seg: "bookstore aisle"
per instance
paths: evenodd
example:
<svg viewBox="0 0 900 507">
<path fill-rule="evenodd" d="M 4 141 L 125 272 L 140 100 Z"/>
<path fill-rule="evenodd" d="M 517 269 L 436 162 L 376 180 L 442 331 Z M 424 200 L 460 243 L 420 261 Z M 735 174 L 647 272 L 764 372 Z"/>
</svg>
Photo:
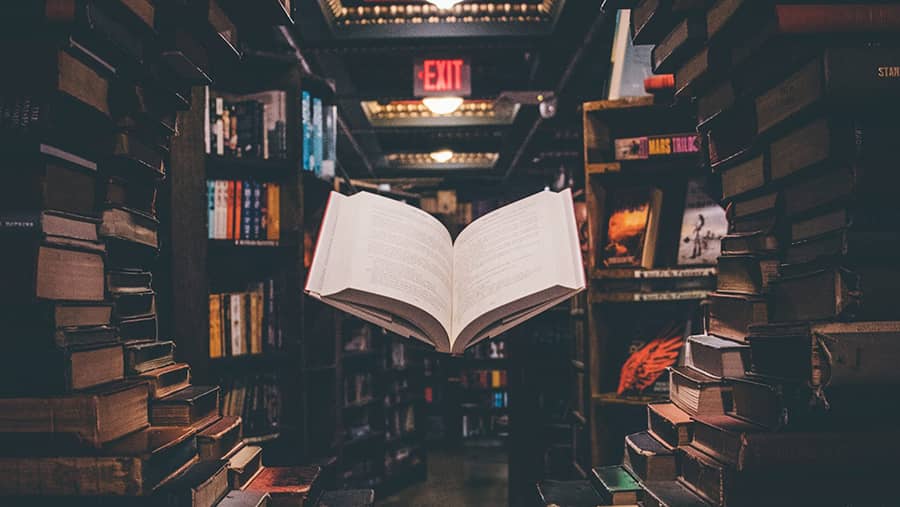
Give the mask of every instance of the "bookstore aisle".
<svg viewBox="0 0 900 507">
<path fill-rule="evenodd" d="M 897 505 L 893 476 L 900 447 L 900 311 L 895 294 L 900 286 L 900 202 L 896 199 L 900 103 L 900 3 L 894 1 L 640 0 L 6 0 L 0 11 L 0 244 L 0 506 L 333 507 L 413 506 L 882 507 Z"/>
</svg>

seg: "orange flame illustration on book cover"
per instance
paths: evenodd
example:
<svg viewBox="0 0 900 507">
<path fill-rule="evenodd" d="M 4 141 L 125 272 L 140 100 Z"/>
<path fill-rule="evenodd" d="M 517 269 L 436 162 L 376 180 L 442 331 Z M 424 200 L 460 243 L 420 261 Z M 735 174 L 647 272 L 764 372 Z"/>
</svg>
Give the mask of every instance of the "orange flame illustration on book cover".
<svg viewBox="0 0 900 507">
<path fill-rule="evenodd" d="M 664 332 L 660 337 L 653 340 L 632 354 L 622 366 L 617 394 L 621 395 L 628 391 L 643 391 L 652 386 L 668 367 L 673 366 L 677 360 L 684 341 L 677 325 L 673 325 Z"/>
</svg>

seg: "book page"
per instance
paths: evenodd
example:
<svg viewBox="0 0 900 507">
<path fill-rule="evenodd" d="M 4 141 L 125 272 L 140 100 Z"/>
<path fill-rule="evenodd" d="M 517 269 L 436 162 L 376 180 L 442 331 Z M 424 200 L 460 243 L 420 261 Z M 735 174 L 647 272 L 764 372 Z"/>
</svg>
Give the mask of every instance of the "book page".
<svg viewBox="0 0 900 507">
<path fill-rule="evenodd" d="M 332 232 L 330 250 L 327 254 L 327 265 L 321 284 L 321 295 L 326 296 L 348 288 L 396 300 L 422 310 L 441 323 L 448 337 L 451 323 L 452 245 L 449 233 L 441 223 L 425 212 L 403 203 L 362 191 L 349 198 L 333 193 L 332 200 L 341 200 L 341 210 Z M 310 280 L 316 275 L 318 258 L 324 245 L 318 247 Z M 325 223 L 320 241 L 326 240 Z"/>
<path fill-rule="evenodd" d="M 453 315 L 452 342 L 476 318 L 510 303 L 557 286 L 581 288 L 584 284 L 580 261 L 580 252 L 570 192 L 553 193 L 546 191 L 521 200 L 488 214 L 472 223 L 459 235 L 454 246 Z"/>
</svg>

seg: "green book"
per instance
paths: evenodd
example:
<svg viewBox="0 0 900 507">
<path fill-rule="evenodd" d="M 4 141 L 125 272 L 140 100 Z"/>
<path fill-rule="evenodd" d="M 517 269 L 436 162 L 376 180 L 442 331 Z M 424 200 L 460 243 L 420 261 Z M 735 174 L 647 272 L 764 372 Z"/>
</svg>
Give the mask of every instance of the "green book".
<svg viewBox="0 0 900 507">
<path fill-rule="evenodd" d="M 642 496 L 643 489 L 635 477 L 624 467 L 620 465 L 597 467 L 592 470 L 592 480 L 596 488 L 601 494 L 607 502 L 615 505 L 626 504 L 636 504 Z"/>
</svg>

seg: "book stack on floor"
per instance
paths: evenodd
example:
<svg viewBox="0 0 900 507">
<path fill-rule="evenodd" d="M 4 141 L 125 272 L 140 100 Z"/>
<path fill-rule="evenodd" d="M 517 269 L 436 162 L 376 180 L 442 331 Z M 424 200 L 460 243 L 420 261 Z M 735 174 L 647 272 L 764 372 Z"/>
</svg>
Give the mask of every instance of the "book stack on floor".
<svg viewBox="0 0 900 507">
<path fill-rule="evenodd" d="M 190 491 L 184 484 L 197 476 L 197 430 L 189 425 L 157 424 L 156 401 L 181 396 L 189 382 L 189 367 L 174 364 L 172 343 L 158 341 L 151 271 L 158 247 L 155 196 L 164 173 L 164 161 L 173 123 L 176 100 L 166 101 L 170 87 L 178 84 L 144 44 L 153 40 L 155 9 L 150 1 L 72 3 L 69 10 L 55 11 L 50 4 L 4 6 L 3 18 L 20 22 L 24 32 L 4 33 L 16 50 L 4 53 L 4 64 L 21 70 L 0 82 L 4 140 L 2 150 L 23 166 L 20 185 L 8 185 L 2 200 L 2 235 L 12 254 L 3 265 L 2 280 L 12 304 L 4 309 L 4 326 L 22 351 L 7 353 L 0 424 L 3 446 L 1 496 L 118 496 L 166 498 L 179 505 Z M 122 47 L 115 35 L 124 33 L 138 44 Z M 151 71 L 138 78 L 131 72 L 145 63 Z M 213 480 L 208 487 L 222 490 L 221 480 Z M 207 479 L 222 476 L 211 470 Z"/>
<path fill-rule="evenodd" d="M 721 177 L 723 202 L 729 209 L 729 235 L 723 239 L 717 287 L 709 302 L 708 334 L 688 339 L 685 365 L 670 370 L 670 402 L 648 405 L 648 431 L 627 436 L 625 465 L 594 469 L 595 485 L 608 502 L 614 493 L 630 494 L 633 478 L 637 499 L 648 505 L 881 505 L 890 494 L 884 471 L 897 451 L 895 389 L 900 380 L 890 365 L 900 360 L 898 311 L 890 306 L 891 290 L 900 280 L 900 266 L 896 265 L 898 206 L 890 194 L 893 164 L 889 144 L 900 132 L 890 120 L 900 94 L 897 77 L 900 51 L 883 45 L 881 33 L 900 30 L 900 6 L 827 2 L 817 5 L 784 5 L 776 1 L 657 2 L 639 1 L 635 10 L 650 9 L 650 33 L 635 27 L 635 38 L 654 45 L 654 70 L 675 73 L 677 100 L 697 99 L 699 130 L 710 167 Z"/>
<path fill-rule="evenodd" d="M 259 449 L 243 445 L 241 418 L 219 416 L 219 387 L 190 385 L 190 365 L 175 363 L 173 342 L 158 339 L 153 278 L 159 244 L 156 196 L 165 181 L 169 144 L 175 134 L 176 110 L 189 107 L 185 93 L 195 82 L 155 48 L 163 15 L 150 0 L 117 2 L 12 2 L 0 8 L 4 29 L 4 66 L 19 69 L 0 80 L 0 126 L 4 161 L 17 167 L 0 193 L 0 236 L 7 252 L 0 270 L 3 307 L 0 320 L 10 348 L 0 369 L 0 495 L 2 504 L 66 504 L 213 506 L 217 505 L 263 505 L 270 492 L 297 500 L 317 491 L 318 468 L 263 468 Z M 231 488 L 258 492 L 228 494 Z"/>
</svg>

